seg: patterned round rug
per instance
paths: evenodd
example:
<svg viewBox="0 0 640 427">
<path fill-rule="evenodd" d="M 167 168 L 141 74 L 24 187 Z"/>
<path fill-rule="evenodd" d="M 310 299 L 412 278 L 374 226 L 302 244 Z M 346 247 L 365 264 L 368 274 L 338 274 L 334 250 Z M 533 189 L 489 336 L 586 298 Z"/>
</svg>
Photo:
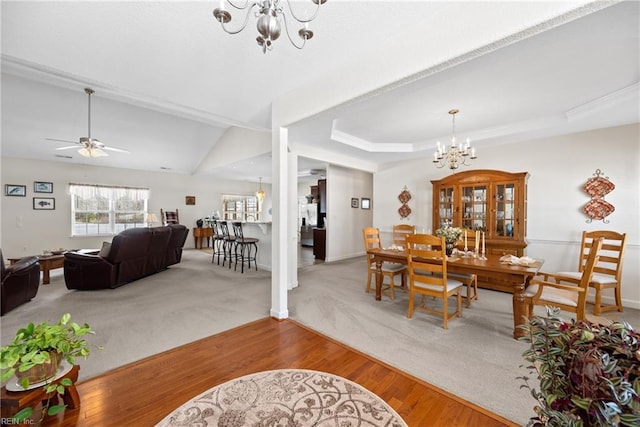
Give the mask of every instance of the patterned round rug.
<svg viewBox="0 0 640 427">
<path fill-rule="evenodd" d="M 366 427 L 381 426 L 396 427 L 407 426 L 401 417 L 385 402 L 377 396 L 355 383 L 344 378 L 327 373 L 309 370 L 288 369 L 267 371 L 248 375 L 220 384 L 192 399 L 164 418 L 157 426 L 203 426 L 229 427 L 252 426 L 275 426 L 300 427 L 305 426 Z"/>
</svg>

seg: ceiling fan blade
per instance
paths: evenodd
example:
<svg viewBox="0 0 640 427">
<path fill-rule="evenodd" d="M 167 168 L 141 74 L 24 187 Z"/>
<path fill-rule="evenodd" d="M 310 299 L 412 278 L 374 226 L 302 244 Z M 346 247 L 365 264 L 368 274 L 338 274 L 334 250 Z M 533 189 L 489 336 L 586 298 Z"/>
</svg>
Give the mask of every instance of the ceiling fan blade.
<svg viewBox="0 0 640 427">
<path fill-rule="evenodd" d="M 66 146 L 64 147 L 59 147 L 55 149 L 58 150 L 63 150 L 72 149 L 76 149 L 79 147 L 77 146 Z"/>
<path fill-rule="evenodd" d="M 112 147 L 104 146 L 100 148 L 106 150 L 117 152 L 126 153 L 131 153 L 128 151 L 123 149 Z"/>
<path fill-rule="evenodd" d="M 45 140 L 47 140 L 55 142 L 61 142 L 77 144 L 82 144 L 78 141 L 75 141 L 59 139 L 51 138 L 45 138 Z"/>
</svg>

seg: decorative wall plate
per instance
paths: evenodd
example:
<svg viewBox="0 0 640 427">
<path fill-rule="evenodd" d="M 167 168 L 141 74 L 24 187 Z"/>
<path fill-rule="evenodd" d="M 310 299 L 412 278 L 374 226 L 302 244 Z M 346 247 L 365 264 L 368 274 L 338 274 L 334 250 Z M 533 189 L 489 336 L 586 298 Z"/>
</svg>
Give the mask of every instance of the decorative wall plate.
<svg viewBox="0 0 640 427">
<path fill-rule="evenodd" d="M 603 177 L 598 176 L 593 178 L 588 179 L 584 186 L 584 190 L 588 194 L 593 197 L 603 197 L 615 189 L 615 185 L 610 181 Z"/>
<path fill-rule="evenodd" d="M 583 211 L 589 218 L 587 221 L 588 223 L 594 220 L 601 220 L 605 223 L 609 223 L 605 218 L 615 211 L 615 207 L 604 200 L 604 196 L 608 194 L 615 189 L 615 185 L 606 177 L 600 169 L 597 168 L 592 178 L 589 178 L 583 187 L 584 191 L 591 196 L 591 200 L 583 207 Z"/>
<path fill-rule="evenodd" d="M 603 199 L 594 198 L 585 205 L 583 209 L 584 213 L 592 220 L 604 220 L 608 216 L 615 211 L 615 207 Z"/>
<path fill-rule="evenodd" d="M 409 191 L 405 187 L 398 197 L 399 201 L 403 204 L 407 204 L 411 199 L 412 197 Z"/>
<path fill-rule="evenodd" d="M 401 219 L 405 219 L 411 214 L 411 210 L 408 204 L 412 197 L 406 186 L 404 186 L 402 192 L 398 196 L 399 201 L 401 202 L 401 207 L 397 210 L 400 215 Z"/>
<path fill-rule="evenodd" d="M 408 217 L 411 213 L 411 209 L 410 208 L 407 204 L 403 204 L 398 210 L 398 214 L 399 213 L 401 218 L 403 219 Z"/>
</svg>

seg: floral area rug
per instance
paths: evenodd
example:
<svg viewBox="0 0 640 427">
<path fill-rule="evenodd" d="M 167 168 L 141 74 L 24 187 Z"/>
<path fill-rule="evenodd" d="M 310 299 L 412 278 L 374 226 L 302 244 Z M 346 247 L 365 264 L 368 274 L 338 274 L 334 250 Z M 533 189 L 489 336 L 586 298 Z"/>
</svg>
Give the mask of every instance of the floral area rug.
<svg viewBox="0 0 640 427">
<path fill-rule="evenodd" d="M 389 405 L 377 396 L 355 383 L 344 378 L 323 372 L 295 369 L 297 370 L 276 370 L 260 372 L 235 379 L 212 388 L 187 402 L 162 420 L 157 426 L 214 426 L 219 427 L 266 426 L 371 427 L 375 426 L 406 427 L 406 423 Z"/>
</svg>

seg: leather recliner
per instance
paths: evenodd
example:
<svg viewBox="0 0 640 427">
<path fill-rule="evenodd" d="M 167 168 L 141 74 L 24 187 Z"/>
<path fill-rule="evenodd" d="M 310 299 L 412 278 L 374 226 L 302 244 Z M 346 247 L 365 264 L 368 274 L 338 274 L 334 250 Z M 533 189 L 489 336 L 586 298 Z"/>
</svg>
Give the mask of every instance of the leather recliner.
<svg viewBox="0 0 640 427">
<path fill-rule="evenodd" d="M 27 302 L 34 298 L 38 292 L 40 281 L 40 267 L 37 256 L 31 256 L 23 258 L 12 265 L 5 267 L 1 248 L 0 251 L 1 277 L 0 316 Z"/>
</svg>

